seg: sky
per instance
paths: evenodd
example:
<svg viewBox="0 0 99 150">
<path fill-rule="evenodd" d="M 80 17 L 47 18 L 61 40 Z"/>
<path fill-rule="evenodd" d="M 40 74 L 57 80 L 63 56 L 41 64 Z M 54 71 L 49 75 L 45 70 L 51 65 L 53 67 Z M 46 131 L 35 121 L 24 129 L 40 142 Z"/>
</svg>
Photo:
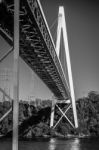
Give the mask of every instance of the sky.
<svg viewBox="0 0 99 150">
<path fill-rule="evenodd" d="M 55 42 L 56 36 L 57 22 L 59 5 L 60 6 L 64 6 L 65 12 L 66 23 L 68 38 L 69 47 L 71 62 L 72 71 L 74 84 L 74 87 L 76 99 L 87 95 L 89 91 L 99 91 L 99 66 L 98 68 L 99 62 L 99 37 L 98 39 L 99 33 L 99 2 L 96 0 L 93 1 L 91 0 L 41 0 L 41 4 L 43 8 L 44 13 L 51 31 L 54 40 Z M 30 68 L 20 59 L 20 99 L 27 99 L 29 95 L 31 95 L 38 98 L 51 98 L 53 94 L 51 92 L 42 81 L 38 78 L 36 74 L 32 72 Z M 12 68 L 13 54 L 10 54 L 0 65 L 0 69 L 5 68 Z M 4 49 L 5 44 L 2 38 L 0 38 L 0 49 Z M 8 44 L 6 47 L 10 48 L 9 47 Z"/>
<path fill-rule="evenodd" d="M 44 11 L 46 16 L 50 16 L 52 17 L 47 17 L 47 20 L 49 24 L 49 26 L 51 26 L 51 22 L 53 22 L 57 16 L 58 9 L 59 5 L 63 5 L 65 10 L 65 14 L 67 27 L 68 40 L 70 53 L 71 61 L 73 76 L 76 99 L 77 98 L 84 96 L 86 96 L 88 92 L 92 90 L 97 91 L 99 91 L 99 66 L 98 68 L 99 62 L 99 37 L 98 39 L 99 33 L 99 3 L 98 1 L 78 0 L 73 1 L 71 0 L 58 0 L 50 1 L 42 0 L 42 3 Z M 46 6 L 48 6 L 47 11 L 46 10 Z"/>
</svg>

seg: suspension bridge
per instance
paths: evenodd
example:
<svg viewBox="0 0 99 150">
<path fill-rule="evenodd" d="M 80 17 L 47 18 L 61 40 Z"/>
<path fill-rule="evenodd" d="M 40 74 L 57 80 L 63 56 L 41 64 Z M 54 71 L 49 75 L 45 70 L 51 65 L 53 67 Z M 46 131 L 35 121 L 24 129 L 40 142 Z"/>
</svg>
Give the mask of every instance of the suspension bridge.
<svg viewBox="0 0 99 150">
<path fill-rule="evenodd" d="M 16 1 L 10 0 L 12 1 L 7 1 L 7 3 L 3 3 L 0 7 L 2 8 L 0 14 L 1 15 L 2 14 L 0 21 L 0 35 L 10 44 L 11 48 L 11 49 L 6 52 L 1 58 L 0 56 L 0 62 L 1 62 L 13 51 L 14 54 L 13 71 L 13 107 L 13 150 L 18 150 L 18 120 L 19 88 L 19 55 L 26 63 L 41 79 L 48 87 L 52 92 L 53 93 L 52 106 L 50 121 L 50 126 L 51 128 L 55 128 L 62 118 L 63 116 L 66 118 L 73 128 L 77 128 L 78 126 L 75 97 L 73 83 L 71 65 L 69 51 L 67 34 L 66 27 L 65 15 L 64 11 L 64 7 L 59 7 L 58 21 L 57 32 L 56 44 L 54 44 L 43 10 L 39 0 L 21 0 L 19 3 L 19 0 L 14 0 Z M 67 81 L 61 61 L 59 57 L 60 49 L 61 35 L 63 34 L 64 45 L 65 49 L 66 62 L 68 74 L 69 84 Z M 62 116 L 56 124 L 54 126 L 54 113 L 55 105 L 57 106 L 59 110 L 62 114 Z M 67 118 L 66 113 L 72 106 L 74 119 L 74 124 Z M 67 108 L 65 112 L 63 112 L 61 108 L 58 105 L 58 103 L 66 103 L 69 101 L 68 107 Z M 1 119 L 1 122 L 12 110 L 11 108 Z M 0 89 L 1 92 L 5 94 L 8 98 L 8 96 L 4 91 L 3 89 Z M 6 18 L 7 20 L 4 19 Z"/>
</svg>

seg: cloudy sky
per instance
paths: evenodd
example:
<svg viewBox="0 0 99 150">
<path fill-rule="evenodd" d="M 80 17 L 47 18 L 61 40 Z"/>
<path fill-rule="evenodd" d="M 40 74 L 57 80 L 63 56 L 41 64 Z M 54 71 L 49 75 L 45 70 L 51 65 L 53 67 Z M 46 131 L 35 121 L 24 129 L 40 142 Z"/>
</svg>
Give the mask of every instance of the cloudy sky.
<svg viewBox="0 0 99 150">
<path fill-rule="evenodd" d="M 83 0 L 41 0 L 41 3 L 49 26 L 54 40 L 56 39 L 56 33 L 58 12 L 59 6 L 63 5 L 64 6 L 66 19 L 68 38 L 69 46 L 71 59 L 72 69 L 74 82 L 75 92 L 76 98 L 78 98 L 86 95 L 89 91 L 93 90 L 95 91 L 99 91 L 99 66 L 98 68 L 99 62 L 99 31 L 99 5 L 98 1 L 94 0 L 95 1 Z M 32 72 L 24 62 L 20 58 L 20 98 L 23 99 L 27 99 L 29 95 L 31 95 L 35 97 L 47 98 L 51 98 L 52 97 L 52 93 L 50 91 L 38 77 L 33 73 Z M 12 68 L 13 54 L 10 54 L 0 65 L 0 69 L 4 68 Z M 0 52 L 4 47 L 5 43 L 4 43 L 2 38 L 0 38 Z M 53 24 L 54 22 L 54 26 L 52 26 Z M 7 47 L 9 47 L 8 44 Z"/>
</svg>

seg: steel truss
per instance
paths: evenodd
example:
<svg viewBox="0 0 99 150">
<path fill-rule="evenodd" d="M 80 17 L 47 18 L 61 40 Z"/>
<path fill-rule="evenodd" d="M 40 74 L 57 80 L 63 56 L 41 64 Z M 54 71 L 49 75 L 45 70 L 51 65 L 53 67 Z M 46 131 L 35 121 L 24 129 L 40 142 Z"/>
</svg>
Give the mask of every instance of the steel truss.
<svg viewBox="0 0 99 150">
<path fill-rule="evenodd" d="M 57 98 L 59 100 L 64 99 L 68 99 L 68 97 L 70 97 L 69 89 L 68 88 L 67 83 L 61 63 L 57 55 L 55 50 L 55 46 L 50 32 L 39 0 L 21 0 L 20 3 L 20 10 L 19 15 L 20 15 L 19 19 L 20 27 L 20 55 L 25 62 L 29 65 L 44 82 L 54 94 Z M 7 6 L 8 14 L 6 15 L 10 16 L 9 24 L 8 24 L 4 22 L 0 22 L 0 28 L 1 28 L 0 32 L 3 36 L 3 37 L 7 39 L 9 43 L 13 48 L 13 34 L 14 36 L 13 27 L 12 29 L 13 25 L 14 7 L 13 0 L 7 2 Z M 4 36 L 7 34 L 9 36 Z"/>
</svg>

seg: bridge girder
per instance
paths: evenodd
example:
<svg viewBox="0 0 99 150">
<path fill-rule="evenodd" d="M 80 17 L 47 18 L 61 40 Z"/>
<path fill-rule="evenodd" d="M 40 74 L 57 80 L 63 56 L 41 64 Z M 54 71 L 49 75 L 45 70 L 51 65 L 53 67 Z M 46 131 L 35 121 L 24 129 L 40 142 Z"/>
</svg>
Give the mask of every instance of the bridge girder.
<svg viewBox="0 0 99 150">
<path fill-rule="evenodd" d="M 44 82 L 54 94 L 57 99 L 60 100 L 66 99 L 70 98 L 70 94 L 66 81 L 65 75 L 60 62 L 58 58 L 55 50 L 55 46 L 52 38 L 46 21 L 40 5 L 37 0 L 21 0 L 20 5 L 20 55 L 24 61 L 28 64 Z M 9 23 L 3 21 L 3 19 L 0 23 L 1 28 L 0 33 L 4 32 L 3 33 L 5 39 L 6 36 L 6 38 L 12 47 L 13 47 L 13 16 L 14 12 L 13 1 L 11 3 L 11 1 L 7 3 L 7 12 L 8 18 L 10 17 Z"/>
</svg>

